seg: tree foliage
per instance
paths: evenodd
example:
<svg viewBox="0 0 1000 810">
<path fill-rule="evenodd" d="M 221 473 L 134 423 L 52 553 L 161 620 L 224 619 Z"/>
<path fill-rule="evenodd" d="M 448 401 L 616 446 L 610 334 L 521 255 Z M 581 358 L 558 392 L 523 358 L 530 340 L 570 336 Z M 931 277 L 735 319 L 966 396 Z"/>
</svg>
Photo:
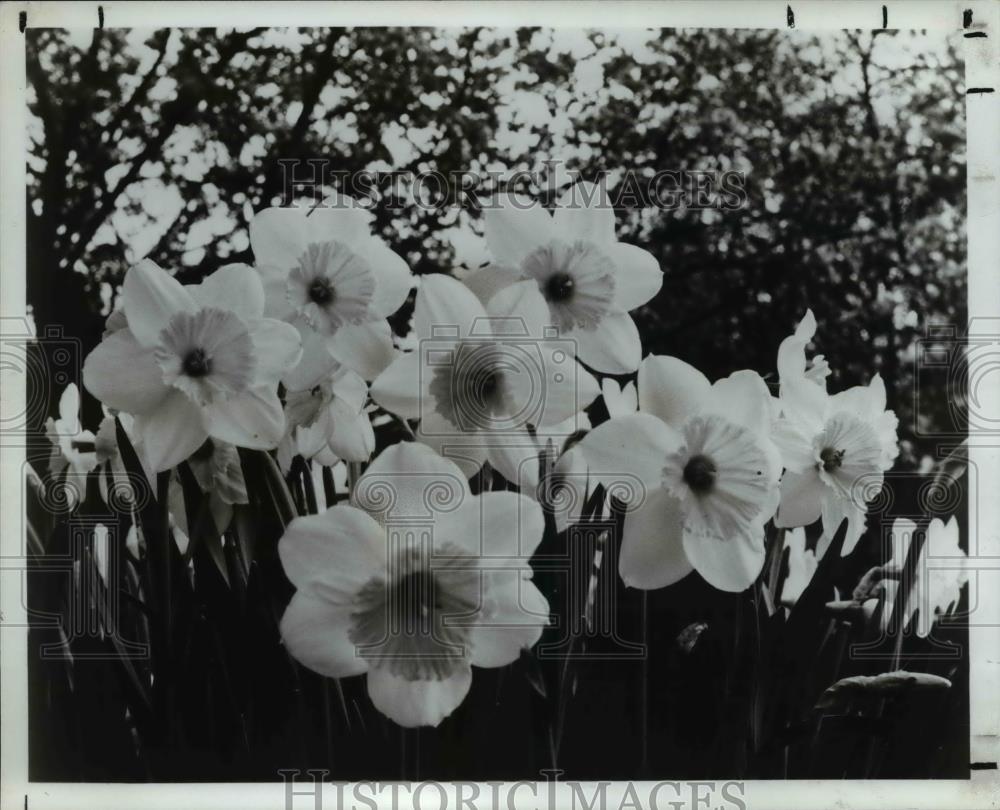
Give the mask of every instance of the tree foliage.
<svg viewBox="0 0 1000 810">
<path fill-rule="evenodd" d="M 914 347 L 930 323 L 964 321 L 964 125 L 960 95 L 961 67 L 952 43 L 911 32 L 840 33 L 819 38 L 803 32 L 682 30 L 617 33 L 478 29 L 98 30 L 84 48 L 59 29 L 31 29 L 27 38 L 30 112 L 28 296 L 37 327 L 58 323 L 88 350 L 98 341 L 111 299 L 129 264 L 145 255 L 191 281 L 229 261 L 251 261 L 245 225 L 253 211 L 283 201 L 282 160 L 327 159 L 332 172 L 541 170 L 553 159 L 591 179 L 605 173 L 612 188 L 663 169 L 746 172 L 747 203 L 738 211 L 623 207 L 618 213 L 620 236 L 656 253 L 666 274 L 662 292 L 636 316 L 647 351 L 677 355 L 716 377 L 743 366 L 770 372 L 778 344 L 810 306 L 820 323 L 817 349 L 831 359 L 836 388 L 860 383 L 873 367 L 886 379 L 909 463 L 935 448 L 915 437 Z M 455 234 L 481 234 L 478 211 L 453 207 L 390 206 L 375 208 L 377 231 L 420 272 L 449 272 L 466 258 L 455 253 Z M 921 435 L 948 427 L 949 410 L 942 400 L 921 404 Z M 405 333 L 407 311 L 393 325 Z"/>
</svg>

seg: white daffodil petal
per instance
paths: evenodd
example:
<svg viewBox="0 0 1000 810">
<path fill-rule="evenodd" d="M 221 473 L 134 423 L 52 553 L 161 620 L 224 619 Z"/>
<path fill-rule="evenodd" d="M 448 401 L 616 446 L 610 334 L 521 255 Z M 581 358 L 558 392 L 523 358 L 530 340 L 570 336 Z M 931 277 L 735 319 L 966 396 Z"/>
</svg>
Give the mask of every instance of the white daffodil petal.
<svg viewBox="0 0 1000 810">
<path fill-rule="evenodd" d="M 332 416 L 331 429 L 327 436 L 327 444 L 337 457 L 349 461 L 368 461 L 375 447 L 375 436 L 370 420 L 367 414 L 355 410 L 343 400 L 335 399 L 327 410 Z"/>
<path fill-rule="evenodd" d="M 682 542 L 683 518 L 679 501 L 660 488 L 649 488 L 641 504 L 626 515 L 619 564 L 619 573 L 625 585 L 645 590 L 661 588 L 673 584 L 688 575 L 693 569 L 684 551 Z"/>
<path fill-rule="evenodd" d="M 413 278 L 409 267 L 404 259 L 379 241 L 373 238 L 358 243 L 354 249 L 368 264 L 375 276 L 375 290 L 369 307 L 383 318 L 393 314 L 404 304 L 413 285 Z"/>
<path fill-rule="evenodd" d="M 490 299 L 487 308 L 492 333 L 499 336 L 525 337 L 540 338 L 553 329 L 549 307 L 541 293 L 537 283 L 530 279 L 512 284 L 499 291 Z"/>
<path fill-rule="evenodd" d="M 264 387 L 249 390 L 225 400 L 208 404 L 204 410 L 207 428 L 213 437 L 240 447 L 256 449 L 271 449 L 278 445 L 285 432 L 285 415 L 276 391 Z"/>
<path fill-rule="evenodd" d="M 449 677 L 439 680 L 411 680 L 391 674 L 388 669 L 382 668 L 370 670 L 367 677 L 369 695 L 376 709 L 403 727 L 436 726 L 459 706 L 467 694 L 471 684 L 471 668 L 466 664 Z"/>
<path fill-rule="evenodd" d="M 754 527 L 750 532 L 723 538 L 686 531 L 682 534 L 685 553 L 695 569 L 708 583 L 719 590 L 738 593 L 750 587 L 761 572 L 765 558 L 762 527 Z"/>
<path fill-rule="evenodd" d="M 549 605 L 546 599 L 532 582 L 511 572 L 507 575 L 513 580 L 512 587 L 498 587 L 490 589 L 492 608 L 470 631 L 471 664 L 482 667 L 500 667 L 514 662 L 519 658 L 522 650 L 529 649 L 537 642 L 549 621 Z"/>
<path fill-rule="evenodd" d="M 871 420 L 883 409 L 875 410 L 875 401 L 872 390 L 867 386 L 858 385 L 829 396 L 829 402 L 828 409 L 829 413 L 846 413 L 866 422 Z"/>
<path fill-rule="evenodd" d="M 806 371 L 805 349 L 816 333 L 816 320 L 811 310 L 807 310 L 806 314 L 797 326 L 794 334 L 784 339 L 779 347 L 777 363 L 779 378 L 782 382 L 794 378 L 804 376 Z"/>
<path fill-rule="evenodd" d="M 896 518 L 892 524 L 891 533 L 892 548 L 889 563 L 901 569 L 905 564 L 909 549 L 916 531 L 916 523 L 909 518 Z"/>
<path fill-rule="evenodd" d="M 597 243 L 604 249 L 615 244 L 615 215 L 613 206 L 609 200 L 606 189 L 588 181 L 582 181 L 567 188 L 559 197 L 553 212 L 552 224 L 561 239 L 565 241 L 583 240 Z"/>
<path fill-rule="evenodd" d="M 577 444 L 561 455 L 556 463 L 547 493 L 547 500 L 554 514 L 557 531 L 564 532 L 570 525 L 580 522 L 587 495 L 591 488 L 590 479 L 586 459 Z"/>
<path fill-rule="evenodd" d="M 619 387 L 617 382 L 608 376 L 601 381 L 601 389 L 605 405 L 610 417 L 614 418 L 636 412 L 638 405 L 636 386 L 634 382 L 630 382 L 623 387 Z"/>
<path fill-rule="evenodd" d="M 624 243 L 615 244 L 602 248 L 613 261 L 616 268 L 614 298 L 615 306 L 620 310 L 629 311 L 646 304 L 660 291 L 663 281 L 663 274 L 655 257 L 644 249 Z"/>
<path fill-rule="evenodd" d="M 418 440 L 458 466 L 467 478 L 476 474 L 487 459 L 489 439 L 478 431 L 470 432 L 462 431 L 447 419 L 435 411 L 424 414 L 414 434 Z"/>
<path fill-rule="evenodd" d="M 254 347 L 256 361 L 254 378 L 256 385 L 276 386 L 278 380 L 291 368 L 295 368 L 300 360 L 302 351 L 300 334 L 296 328 L 285 322 L 263 317 L 252 325 L 250 332 Z"/>
<path fill-rule="evenodd" d="M 179 312 L 191 312 L 196 308 L 190 293 L 172 276 L 149 260 L 143 260 L 127 271 L 122 286 L 122 303 L 131 330 L 141 345 L 151 347 L 157 344 L 161 331 L 165 328 L 173 315 Z"/>
<path fill-rule="evenodd" d="M 294 308 L 288 299 L 289 267 L 258 263 L 254 268 L 261 278 L 265 299 L 264 314 L 268 317 L 284 320 L 291 320 L 294 314 Z"/>
<path fill-rule="evenodd" d="M 199 284 L 191 288 L 191 295 L 200 307 L 212 307 L 233 311 L 249 324 L 263 316 L 265 304 L 265 294 L 261 276 L 252 268 L 245 264 L 234 263 L 223 266 L 209 275 Z"/>
<path fill-rule="evenodd" d="M 824 535 L 832 540 L 845 519 L 847 523 L 845 538 L 841 550 L 841 556 L 847 556 L 853 551 L 866 527 L 866 512 L 852 502 L 842 498 L 834 491 L 828 487 L 823 498 L 821 515 Z"/>
<path fill-rule="evenodd" d="M 869 382 L 871 411 L 870 416 L 875 417 L 885 410 L 887 402 L 887 396 L 885 384 L 880 374 L 876 373 Z"/>
<path fill-rule="evenodd" d="M 956 518 L 953 514 L 946 524 L 941 520 L 936 518 L 931 521 L 928 531 L 928 542 L 931 556 L 938 557 L 964 558 L 966 554 L 960 547 L 960 536 L 959 525 Z"/>
<path fill-rule="evenodd" d="M 497 195 L 483 212 L 487 245 L 492 256 L 499 263 L 518 267 L 527 255 L 553 238 L 553 220 L 537 202 L 520 195 Z"/>
<path fill-rule="evenodd" d="M 286 576 L 299 589 L 315 581 L 327 600 L 345 606 L 351 606 L 354 595 L 372 579 L 387 576 L 386 554 L 387 542 L 385 530 L 367 513 L 352 506 L 337 505 L 319 514 L 295 518 L 288 526 L 278 545 L 278 552 Z"/>
<path fill-rule="evenodd" d="M 510 414 L 520 426 L 526 423 L 544 427 L 560 424 L 583 411 L 596 399 L 600 392 L 596 379 L 576 362 L 563 343 L 551 341 L 518 345 L 512 344 L 507 352 L 511 368 L 504 376 L 510 400 Z"/>
<path fill-rule="evenodd" d="M 484 306 L 499 292 L 508 286 L 524 279 L 523 273 L 517 268 L 505 265 L 493 264 L 468 273 L 462 276 L 461 280 L 476 296 Z"/>
<path fill-rule="evenodd" d="M 576 343 L 577 356 L 586 364 L 597 371 L 610 374 L 624 374 L 636 371 L 640 364 L 642 352 L 642 347 L 637 328 L 630 315 L 623 312 L 610 312 L 603 316 L 594 329 L 572 328 L 566 336 Z"/>
<path fill-rule="evenodd" d="M 361 411 L 367 402 L 369 390 L 367 383 L 353 370 L 346 368 L 340 368 L 334 376 L 332 386 L 337 399 L 350 406 L 356 413 Z"/>
<path fill-rule="evenodd" d="M 884 411 L 877 416 L 872 425 L 883 453 L 879 464 L 883 470 L 888 470 L 899 453 L 898 437 L 897 433 L 898 427 L 898 418 L 893 411 Z"/>
<path fill-rule="evenodd" d="M 108 407 L 134 414 L 142 414 L 156 409 L 167 395 L 174 390 L 163 383 L 162 371 L 155 361 L 153 350 L 143 347 L 137 340 L 130 329 L 121 329 L 107 336 L 86 358 L 83 368 L 83 384 L 90 393 Z"/>
<path fill-rule="evenodd" d="M 788 573 L 781 586 L 780 597 L 781 603 L 787 606 L 796 604 L 808 585 L 817 567 L 817 559 L 814 551 L 805 549 L 806 537 L 805 530 L 800 527 L 784 534 L 784 542 L 788 549 Z"/>
<path fill-rule="evenodd" d="M 476 497 L 468 497 L 454 510 L 442 511 L 437 519 L 435 538 L 458 546 L 476 558 L 481 559 L 486 567 L 506 568 L 510 567 L 524 569 L 524 574 L 531 574 L 526 561 L 531 557 L 541 540 L 544 529 L 544 520 L 541 508 L 536 501 L 524 494 L 509 492 L 488 492 Z"/>
<path fill-rule="evenodd" d="M 488 459 L 491 465 L 509 481 L 518 486 L 521 491 L 527 494 L 534 494 L 539 478 L 539 445 L 527 430 L 497 432 L 488 438 Z"/>
<path fill-rule="evenodd" d="M 380 320 L 362 324 L 344 324 L 327 340 L 327 347 L 334 358 L 344 365 L 354 370 L 366 380 L 373 380 L 392 363 L 396 356 L 396 351 L 393 345 L 391 329 L 386 321 Z"/>
<path fill-rule="evenodd" d="M 299 454 L 306 459 L 312 459 L 323 449 L 327 447 L 327 437 L 331 426 L 328 411 L 324 409 L 313 425 L 299 427 L 295 432 L 296 446 Z"/>
<path fill-rule="evenodd" d="M 294 658 L 308 668 L 324 676 L 338 678 L 361 674 L 368 669 L 367 661 L 357 654 L 356 646 L 349 637 L 353 607 L 333 604 L 308 588 L 295 593 L 280 621 L 280 634 L 287 650 Z"/>
<path fill-rule="evenodd" d="M 637 499 L 628 501 L 631 506 L 640 503 L 645 491 L 659 486 L 667 455 L 677 450 L 682 441 L 680 435 L 655 416 L 641 412 L 607 421 L 588 433 L 575 447 L 587 463 L 592 484 L 601 483 L 618 491 L 618 486 L 635 492 Z"/>
<path fill-rule="evenodd" d="M 815 450 L 810 439 L 803 435 L 796 426 L 783 417 L 774 426 L 772 432 L 772 440 L 779 450 L 784 467 L 790 471 L 800 473 L 805 472 L 815 467 L 817 462 Z"/>
<path fill-rule="evenodd" d="M 765 382 L 756 372 L 743 369 L 715 382 L 706 404 L 706 412 L 715 413 L 762 436 L 770 436 L 771 408 L 770 395 Z"/>
<path fill-rule="evenodd" d="M 420 404 L 426 400 L 432 370 L 421 366 L 421 352 L 415 351 L 399 355 L 373 382 L 370 391 L 372 399 L 381 407 L 390 412 L 407 419 L 419 418 L 422 412 Z M 431 407 L 428 401 L 426 407 Z"/>
<path fill-rule="evenodd" d="M 156 473 L 172 468 L 195 452 L 204 442 L 208 435 L 203 422 L 200 409 L 182 392 L 175 389 L 164 398 L 157 408 L 143 415 L 139 429 L 142 451 L 152 472 Z"/>
<path fill-rule="evenodd" d="M 262 210 L 255 215 L 249 226 L 249 237 L 255 259 L 256 265 L 270 265 L 287 270 L 296 265 L 299 257 L 305 250 L 310 241 L 304 209 L 291 207 L 281 208 L 274 207 Z"/>
<path fill-rule="evenodd" d="M 488 331 L 489 327 L 486 310 L 473 293 L 456 279 L 440 274 L 422 276 L 415 303 L 413 326 L 418 339 L 448 339 L 468 336 L 474 325 Z"/>
<path fill-rule="evenodd" d="M 75 383 L 71 382 L 64 390 L 60 397 L 59 406 L 60 419 L 66 426 L 69 433 L 74 434 L 80 431 L 81 427 L 79 421 L 80 398 L 79 391 Z"/>
<path fill-rule="evenodd" d="M 302 354 L 297 364 L 284 370 L 282 381 L 289 392 L 298 392 L 307 391 L 324 381 L 333 377 L 340 365 L 327 348 L 327 338 L 319 333 L 309 331 L 304 333 L 296 329 L 302 348 Z"/>
<path fill-rule="evenodd" d="M 466 475 L 455 463 L 442 457 L 428 446 L 414 442 L 401 442 L 390 446 L 379 454 L 355 484 L 351 494 L 351 502 L 382 522 L 388 518 L 425 517 L 432 512 L 431 505 L 436 504 L 439 509 L 454 509 L 471 495 Z"/>
<path fill-rule="evenodd" d="M 328 447 L 321 450 L 314 458 L 317 464 L 324 467 L 335 467 L 340 460 Z"/>
<path fill-rule="evenodd" d="M 800 473 L 786 470 L 781 480 L 779 508 L 774 520 L 775 526 L 782 528 L 789 528 L 810 525 L 820 518 L 823 499 L 826 495 L 827 489 L 820 478 L 817 470 L 813 468 Z"/>
<path fill-rule="evenodd" d="M 641 411 L 656 416 L 678 430 L 689 417 L 701 411 L 709 397 L 712 387 L 707 377 L 691 365 L 675 357 L 650 355 L 643 360 L 638 371 L 638 404 Z"/>
<path fill-rule="evenodd" d="M 829 397 L 824 389 L 805 377 L 794 377 L 790 379 L 782 378 L 780 385 L 780 398 L 783 415 L 805 434 L 811 436 L 821 431 L 829 408 Z"/>
</svg>

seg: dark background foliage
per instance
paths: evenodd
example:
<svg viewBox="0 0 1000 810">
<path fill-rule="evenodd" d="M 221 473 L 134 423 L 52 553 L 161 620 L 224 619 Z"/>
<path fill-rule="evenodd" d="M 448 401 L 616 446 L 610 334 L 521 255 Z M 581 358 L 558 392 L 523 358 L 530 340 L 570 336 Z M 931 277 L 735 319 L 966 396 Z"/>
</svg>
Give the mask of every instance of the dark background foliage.
<svg viewBox="0 0 1000 810">
<path fill-rule="evenodd" d="M 832 360 L 834 388 L 865 382 L 879 370 L 900 418 L 904 466 L 937 449 L 915 437 L 949 429 L 954 419 L 942 397 L 925 397 L 919 432 L 913 395 L 915 343 L 933 322 L 964 323 L 964 119 L 960 93 L 962 65 L 951 45 L 910 32 L 851 33 L 817 38 L 801 32 L 662 31 L 638 47 L 635 40 L 590 32 L 591 53 L 535 30 L 438 32 L 430 29 L 306 29 L 285 40 L 268 31 L 160 30 L 143 37 L 124 31 L 97 31 L 86 50 L 72 46 L 60 30 L 31 30 L 28 39 L 32 156 L 29 166 L 28 295 L 37 326 L 60 325 L 90 349 L 99 338 L 108 300 L 134 256 L 127 227 L 147 227 L 143 253 L 191 282 L 226 262 L 250 259 L 245 214 L 282 201 L 282 159 L 327 158 L 330 171 L 355 173 L 367 169 L 456 172 L 496 167 L 538 169 L 553 158 L 590 179 L 607 172 L 613 189 L 627 168 L 640 178 L 660 170 L 745 171 L 748 201 L 740 211 L 619 210 L 619 237 L 655 252 L 666 274 L 662 292 L 636 315 L 647 352 L 678 355 L 716 378 L 743 366 L 773 374 L 776 348 L 809 306 L 820 324 L 816 348 Z M 455 261 L 448 228 L 481 229 L 476 211 L 377 207 L 376 229 L 419 273 L 451 271 Z M 570 117 L 571 126 L 558 130 L 543 113 L 500 118 L 502 108 L 517 104 L 517 93 L 530 93 L 535 105 Z M 431 135 L 395 156 L 382 137 L 392 127 Z M 580 93 L 576 74 L 588 63 L 600 63 L 600 90 Z M 191 246 L 192 227 L 209 219 L 217 225 Z M 166 189 L 180 202 L 168 212 L 153 203 Z M 395 323 L 405 332 L 405 309 Z"/>
<path fill-rule="evenodd" d="M 661 169 L 746 172 L 747 204 L 738 211 L 620 209 L 618 237 L 656 253 L 665 274 L 662 292 L 636 315 L 646 352 L 677 355 L 715 378 L 749 366 L 774 379 L 776 348 L 810 306 L 819 320 L 818 348 L 832 363 L 834 391 L 882 373 L 900 422 L 902 472 L 939 453 L 934 437 L 962 430 L 941 379 L 917 401 L 919 342 L 930 324 L 965 321 L 965 184 L 962 67 L 952 44 L 909 32 L 844 32 L 819 38 L 797 31 L 661 31 L 639 38 L 590 32 L 567 44 L 545 31 L 378 29 L 99 31 L 82 45 L 62 31 L 29 29 L 27 36 L 31 148 L 28 189 L 28 300 L 39 335 L 54 326 L 89 350 L 99 341 L 110 302 L 130 263 L 146 255 L 190 283 L 230 261 L 251 261 L 245 226 L 252 212 L 283 201 L 282 159 L 328 158 L 331 170 L 481 171 L 498 166 L 536 170 L 556 158 L 591 180 L 606 172 L 613 188 L 628 168 L 641 178 Z M 208 566 L 192 622 L 220 610 L 242 634 L 221 639 L 200 633 L 185 654 L 206 664 L 182 675 L 196 700 L 184 710 L 217 718 L 185 739 L 187 754 L 154 774 L 136 753 L 119 706 L 122 686 L 96 664 L 78 667 L 69 685 L 58 662 L 32 662 L 46 691 L 33 693 L 32 773 L 50 779 L 275 778 L 275 767 L 329 767 L 348 777 L 532 778 L 547 761 L 543 728 L 526 741 L 525 722 L 540 722 L 528 659 L 503 672 L 478 672 L 467 703 L 437 731 L 401 732 L 368 709 L 357 678 L 345 686 L 348 715 L 336 721 L 338 697 L 309 672 L 289 670 L 267 615 L 269 602 L 286 587 L 275 560 L 260 559 L 237 608 Z M 586 712 L 569 714 L 562 760 L 569 777 L 782 775 L 781 741 L 762 749 L 753 738 L 768 718 L 743 725 L 759 696 L 746 691 L 761 660 L 781 661 L 784 674 L 812 664 L 769 642 L 756 596 L 719 595 L 694 578 L 645 599 L 631 591 L 620 598 L 625 637 L 642 627 L 656 654 L 645 662 L 596 659 L 580 665 L 572 690 Z M 858 732 L 847 719 L 815 752 L 801 728 L 787 740 L 794 771 L 826 776 L 859 775 L 871 764 L 867 740 L 877 738 L 881 773 L 891 776 L 960 775 L 967 764 L 967 693 L 962 689 L 945 703 L 905 715 L 905 723 Z M 420 273 L 449 272 L 459 263 L 450 234 L 482 232 L 476 211 L 378 206 L 375 230 Z M 847 589 L 880 556 L 876 541 L 823 580 Z M 709 625 L 689 658 L 677 650 L 676 635 L 696 620 Z M 99 405 L 84 395 L 84 424 L 95 428 Z M 964 683 L 965 669 L 946 661 L 936 668 Z M 877 671 L 885 662 L 857 662 L 845 673 Z M 53 413 L 61 388 L 52 388 L 40 417 Z M 912 481 L 902 478 L 897 501 L 913 500 Z M 889 515 L 872 517 L 871 534 L 882 537 Z M 530 94 L 533 115 L 518 115 L 520 93 Z M 408 306 L 393 319 L 398 333 L 407 331 Z M 599 78 L 587 93 L 579 87 L 588 71 Z M 393 149 L 389 131 L 408 145 Z"/>
</svg>

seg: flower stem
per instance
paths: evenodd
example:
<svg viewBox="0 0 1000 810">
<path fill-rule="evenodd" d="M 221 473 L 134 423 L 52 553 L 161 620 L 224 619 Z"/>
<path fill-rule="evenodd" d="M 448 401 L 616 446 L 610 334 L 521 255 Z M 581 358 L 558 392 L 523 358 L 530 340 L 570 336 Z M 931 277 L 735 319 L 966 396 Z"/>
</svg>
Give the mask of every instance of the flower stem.
<svg viewBox="0 0 1000 810">
<path fill-rule="evenodd" d="M 304 491 L 307 511 L 311 514 L 317 514 L 319 510 L 317 500 L 314 482 L 313 483 L 311 464 L 300 456 L 296 458 L 296 464 L 299 468 L 302 485 Z"/>
<path fill-rule="evenodd" d="M 767 571 L 767 588 L 775 603 L 779 604 L 779 595 L 778 591 L 779 579 L 783 567 L 785 530 L 778 528 L 773 536 L 767 550 L 768 559 L 765 570 Z"/>
<path fill-rule="evenodd" d="M 335 483 L 332 468 L 323 465 L 322 470 L 322 477 L 326 509 L 334 506 L 337 501 L 337 496 Z"/>
<path fill-rule="evenodd" d="M 265 451 L 261 451 L 256 454 L 261 460 L 267 484 L 273 495 L 282 521 L 286 525 L 298 515 L 292 496 L 287 487 L 274 459 Z"/>
<path fill-rule="evenodd" d="M 396 414 L 390 412 L 390 414 L 393 418 L 403 429 L 411 441 L 416 441 L 415 433 L 408 423 L 405 418 L 401 417 Z"/>
</svg>

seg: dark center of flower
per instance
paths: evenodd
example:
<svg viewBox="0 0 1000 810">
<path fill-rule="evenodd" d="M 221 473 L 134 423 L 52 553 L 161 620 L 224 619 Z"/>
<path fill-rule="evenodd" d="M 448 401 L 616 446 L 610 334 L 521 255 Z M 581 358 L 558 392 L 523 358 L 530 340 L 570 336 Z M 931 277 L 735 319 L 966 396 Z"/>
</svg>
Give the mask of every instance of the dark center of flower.
<svg viewBox="0 0 1000 810">
<path fill-rule="evenodd" d="M 70 443 L 72 448 L 80 452 L 95 452 L 95 441 L 73 439 Z"/>
<path fill-rule="evenodd" d="M 549 277 L 545 285 L 546 298 L 550 301 L 557 302 L 564 302 L 569 300 L 573 295 L 575 287 L 574 279 L 567 273 L 563 272 L 558 272 Z"/>
<path fill-rule="evenodd" d="M 831 473 L 838 469 L 842 466 L 845 453 L 845 450 L 837 450 L 831 447 L 827 447 L 822 450 L 820 454 L 821 463 L 824 471 Z"/>
<path fill-rule="evenodd" d="M 443 559 L 432 571 L 429 558 L 415 549 L 392 558 L 400 565 L 399 575 L 386 580 L 378 576 L 365 584 L 356 595 L 351 627 L 348 632 L 357 655 L 367 660 L 371 668 L 385 668 L 394 675 L 409 681 L 435 681 L 450 677 L 467 665 L 469 625 L 456 619 L 474 615 L 479 605 L 481 584 L 479 571 L 465 570 L 460 558 Z"/>
<path fill-rule="evenodd" d="M 311 301 L 320 306 L 324 306 L 330 303 L 334 298 L 334 290 L 328 279 L 324 277 L 318 277 L 310 284 L 308 293 Z"/>
<path fill-rule="evenodd" d="M 501 381 L 501 377 L 499 372 L 495 370 L 491 370 L 484 373 L 478 380 L 478 390 L 479 398 L 484 404 L 492 402 L 500 389 Z"/>
<path fill-rule="evenodd" d="M 688 486 L 697 494 L 703 494 L 710 491 L 716 479 L 717 469 L 713 461 L 704 455 L 696 455 L 689 460 L 683 469 L 683 477 Z"/>
<path fill-rule="evenodd" d="M 183 363 L 183 371 L 188 376 L 196 378 L 206 376 L 211 370 L 211 362 L 203 349 L 198 348 L 190 351 L 185 357 Z"/>
<path fill-rule="evenodd" d="M 405 575 L 396 583 L 394 596 L 390 596 L 390 604 L 394 603 L 393 618 L 396 627 L 403 632 L 416 632 L 422 628 L 424 632 L 429 632 L 430 628 L 429 624 L 434 613 L 442 610 L 437 586 L 432 573 L 424 568 Z"/>
<path fill-rule="evenodd" d="M 429 388 L 439 413 L 461 431 L 496 428 L 497 420 L 509 419 L 508 383 L 505 377 L 505 353 L 503 348 L 491 343 L 471 343 L 462 344 L 455 348 L 451 363 L 436 365 Z"/>
</svg>

